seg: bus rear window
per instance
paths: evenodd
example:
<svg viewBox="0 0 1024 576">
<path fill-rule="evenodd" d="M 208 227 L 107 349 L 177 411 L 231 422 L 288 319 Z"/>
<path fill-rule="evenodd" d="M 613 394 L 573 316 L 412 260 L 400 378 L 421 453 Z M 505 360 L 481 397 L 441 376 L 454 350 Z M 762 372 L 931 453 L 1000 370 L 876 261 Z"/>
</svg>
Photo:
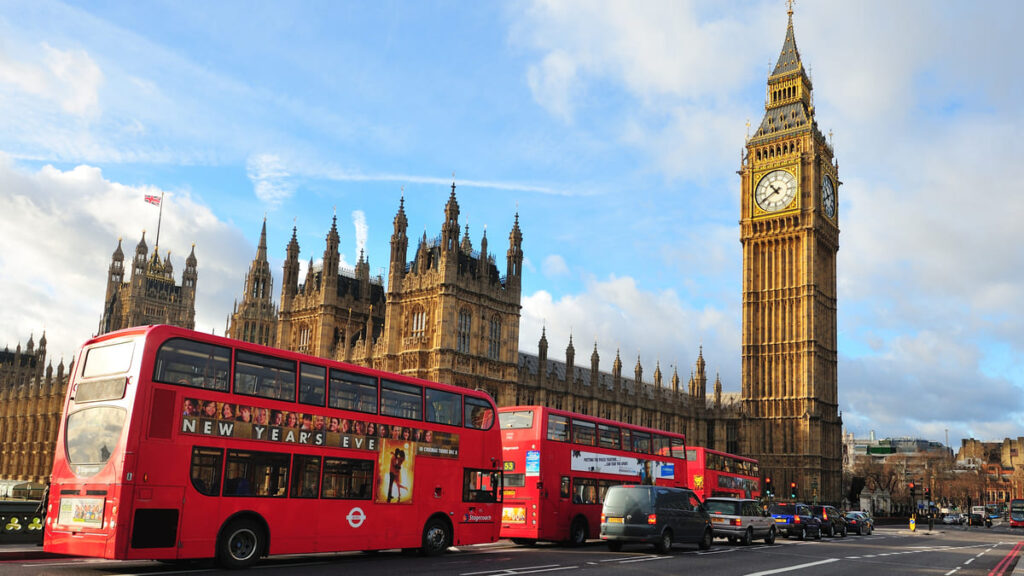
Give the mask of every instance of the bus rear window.
<svg viewBox="0 0 1024 576">
<path fill-rule="evenodd" d="M 500 428 L 505 429 L 528 429 L 533 427 L 533 417 L 534 413 L 531 409 L 512 412 L 499 412 L 499 418 Z"/>
<path fill-rule="evenodd" d="M 230 348 L 179 338 L 175 338 L 164 343 L 157 354 L 154 380 L 160 382 L 223 391 L 229 391 L 229 381 L 231 353 Z"/>
<path fill-rule="evenodd" d="M 86 477 L 94 475 L 100 471 L 107 462 L 118 444 L 126 417 L 126 412 L 123 408 L 108 406 L 99 406 L 75 412 L 68 416 L 65 436 L 67 459 L 76 475 Z"/>
<path fill-rule="evenodd" d="M 464 420 L 466 428 L 472 428 L 484 430 L 488 430 L 492 427 L 494 419 L 494 411 L 490 403 L 477 398 L 465 397 L 465 416 Z"/>
<path fill-rule="evenodd" d="M 130 368 L 135 345 L 134 339 L 112 344 L 90 348 L 87 352 L 81 378 L 86 378 L 127 372 Z"/>
</svg>

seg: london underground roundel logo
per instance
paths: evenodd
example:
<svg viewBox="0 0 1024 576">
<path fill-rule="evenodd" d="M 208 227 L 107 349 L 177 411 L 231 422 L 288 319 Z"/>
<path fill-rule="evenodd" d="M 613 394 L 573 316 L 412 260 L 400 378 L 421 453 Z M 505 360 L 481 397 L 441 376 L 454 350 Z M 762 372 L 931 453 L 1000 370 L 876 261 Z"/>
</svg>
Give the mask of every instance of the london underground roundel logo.
<svg viewBox="0 0 1024 576">
<path fill-rule="evenodd" d="M 346 519 L 352 528 L 359 528 L 364 523 L 366 516 L 362 509 L 359 507 L 354 507 L 349 512 Z"/>
</svg>

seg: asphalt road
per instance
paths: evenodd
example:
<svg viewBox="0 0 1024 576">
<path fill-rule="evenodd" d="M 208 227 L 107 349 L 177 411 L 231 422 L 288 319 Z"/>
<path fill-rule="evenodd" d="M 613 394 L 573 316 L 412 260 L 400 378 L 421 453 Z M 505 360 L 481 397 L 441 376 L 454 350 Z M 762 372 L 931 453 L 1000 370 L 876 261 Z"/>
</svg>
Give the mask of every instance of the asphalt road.
<svg viewBox="0 0 1024 576">
<path fill-rule="evenodd" d="M 718 539 L 709 551 L 700 551 L 694 546 L 677 544 L 670 555 L 658 555 L 648 546 L 629 546 L 615 554 L 597 540 L 575 549 L 545 544 L 530 548 L 518 547 L 508 542 L 457 549 L 434 559 L 397 551 L 386 551 L 375 554 L 354 553 L 265 559 L 249 570 L 258 576 L 301 573 L 305 576 L 348 574 L 364 576 L 412 576 L 441 574 L 463 576 L 510 576 L 531 574 L 598 575 L 602 576 L 668 574 L 741 576 L 767 576 L 773 574 L 849 576 L 868 574 L 877 575 L 982 576 L 1012 573 L 1016 561 L 1004 562 L 1024 536 L 1024 532 L 1001 529 L 973 528 L 969 530 L 937 526 L 935 531 L 910 533 L 906 528 L 881 527 L 872 535 L 805 541 L 779 539 L 774 546 L 756 544 L 746 547 Z M 0 573 L 5 575 L 204 574 L 220 571 L 209 562 L 194 562 L 182 565 L 168 565 L 155 562 L 122 562 L 81 558 L 0 561 Z"/>
</svg>

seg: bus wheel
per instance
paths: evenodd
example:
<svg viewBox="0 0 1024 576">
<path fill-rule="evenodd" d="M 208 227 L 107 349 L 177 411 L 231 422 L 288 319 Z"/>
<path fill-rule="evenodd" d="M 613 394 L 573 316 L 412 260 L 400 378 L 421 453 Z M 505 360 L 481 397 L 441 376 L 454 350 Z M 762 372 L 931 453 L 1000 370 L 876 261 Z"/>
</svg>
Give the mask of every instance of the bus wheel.
<svg viewBox="0 0 1024 576">
<path fill-rule="evenodd" d="M 435 518 L 428 521 L 423 531 L 421 553 L 426 556 L 435 556 L 440 554 L 447 550 L 452 540 L 452 535 L 448 526 L 444 521 Z"/>
<path fill-rule="evenodd" d="M 223 530 L 217 544 L 217 562 L 226 569 L 238 569 L 247 567 L 255 563 L 263 546 L 263 533 L 261 529 L 254 521 L 246 519 L 239 519 L 228 524 Z"/>
<path fill-rule="evenodd" d="M 537 540 L 533 539 L 521 538 L 511 538 L 512 542 L 520 546 L 532 547 L 536 545 Z"/>
<path fill-rule="evenodd" d="M 585 519 L 581 517 L 577 517 L 572 523 L 570 528 L 569 539 L 567 544 L 574 547 L 583 545 L 586 541 L 587 537 L 587 527 Z"/>
</svg>

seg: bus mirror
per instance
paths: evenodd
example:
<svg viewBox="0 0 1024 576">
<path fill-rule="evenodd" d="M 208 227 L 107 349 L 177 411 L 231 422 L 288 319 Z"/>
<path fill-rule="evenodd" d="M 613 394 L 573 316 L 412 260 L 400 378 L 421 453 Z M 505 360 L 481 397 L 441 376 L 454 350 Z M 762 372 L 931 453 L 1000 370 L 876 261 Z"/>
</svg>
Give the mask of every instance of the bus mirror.
<svg viewBox="0 0 1024 576">
<path fill-rule="evenodd" d="M 537 482 L 536 487 L 537 490 L 543 490 L 543 482 Z"/>
</svg>

